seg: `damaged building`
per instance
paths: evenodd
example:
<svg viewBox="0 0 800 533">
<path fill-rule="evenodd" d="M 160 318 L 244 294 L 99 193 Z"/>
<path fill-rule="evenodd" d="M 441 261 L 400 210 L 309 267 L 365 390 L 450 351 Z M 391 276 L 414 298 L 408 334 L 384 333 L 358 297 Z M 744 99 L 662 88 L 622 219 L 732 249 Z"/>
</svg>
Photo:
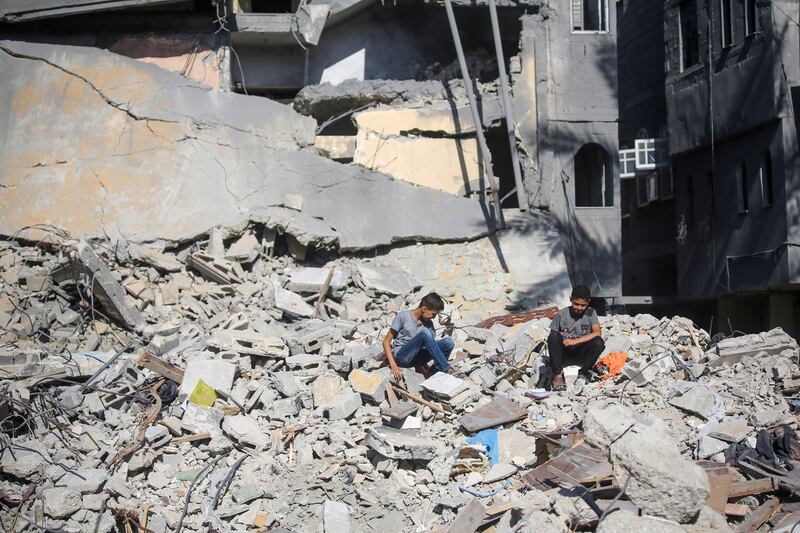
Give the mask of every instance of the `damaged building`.
<svg viewBox="0 0 800 533">
<path fill-rule="evenodd" d="M 607 298 L 621 297 L 619 183 L 616 177 L 617 130 L 615 9 L 607 1 L 576 3 L 571 12 L 538 1 L 496 2 L 497 41 L 487 2 L 453 2 L 454 23 L 460 32 L 469 88 L 465 84 L 443 2 L 298 1 L 153 2 L 10 3 L 1 8 L 4 71 L 16 73 L 4 95 L 4 125 L 17 133 L 4 148 L 3 233 L 50 223 L 76 236 L 123 235 L 129 240 L 173 245 L 189 241 L 216 225 L 264 220 L 258 209 L 286 205 L 286 197 L 303 197 L 298 209 L 339 234 L 334 249 L 354 251 L 409 242 L 468 240 L 491 234 L 504 223 L 547 249 L 544 276 L 534 275 L 527 285 L 542 290 L 549 262 L 566 262 L 571 282 L 591 284 L 596 295 Z M 43 101 L 57 124 L 29 126 L 32 111 L 44 115 Z M 361 216 L 342 208 L 338 191 L 360 201 Z M 92 207 L 77 214 L 70 207 L 88 192 Z M 18 201 L 24 197 L 49 197 L 34 207 Z M 188 216 L 177 204 L 191 204 L 203 216 Z M 500 270 L 507 272 L 514 258 L 500 258 Z M 570 283 L 564 278 L 559 285 L 561 302 Z M 120 211 L 118 198 L 132 205 Z M 150 228 L 137 225 L 145 217 Z"/>
<path fill-rule="evenodd" d="M 750 331 L 779 326 L 796 335 L 800 330 L 797 289 L 795 191 L 798 180 L 796 111 L 800 68 L 798 61 L 798 3 L 781 1 L 759 2 L 749 0 L 712 2 L 685 0 L 646 5 L 627 1 L 620 13 L 620 172 L 623 196 L 624 293 L 651 295 L 657 309 L 686 312 L 716 331 Z"/>
</svg>

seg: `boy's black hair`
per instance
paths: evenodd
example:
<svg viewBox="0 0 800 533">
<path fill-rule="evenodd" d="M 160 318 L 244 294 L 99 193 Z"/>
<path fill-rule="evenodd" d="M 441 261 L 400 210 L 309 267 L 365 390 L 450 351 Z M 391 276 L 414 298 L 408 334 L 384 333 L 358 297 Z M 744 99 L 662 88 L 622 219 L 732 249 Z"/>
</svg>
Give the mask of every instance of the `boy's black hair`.
<svg viewBox="0 0 800 533">
<path fill-rule="evenodd" d="M 580 299 L 584 300 L 589 301 L 591 297 L 591 293 L 589 287 L 583 284 L 581 284 L 574 287 L 571 294 L 571 299 Z"/>
<path fill-rule="evenodd" d="M 420 303 L 420 307 L 425 307 L 431 310 L 441 312 L 444 308 L 444 302 L 440 295 L 434 292 L 432 292 L 422 297 Z"/>
</svg>

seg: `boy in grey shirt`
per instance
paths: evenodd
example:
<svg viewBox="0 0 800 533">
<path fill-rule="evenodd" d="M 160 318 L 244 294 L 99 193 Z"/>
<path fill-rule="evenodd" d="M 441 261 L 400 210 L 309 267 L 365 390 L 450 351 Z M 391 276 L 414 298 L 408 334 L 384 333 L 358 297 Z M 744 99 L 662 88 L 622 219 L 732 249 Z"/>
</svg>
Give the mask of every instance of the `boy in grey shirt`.
<svg viewBox="0 0 800 533">
<path fill-rule="evenodd" d="M 589 380 L 591 379 L 591 371 L 599 356 L 605 348 L 596 311 L 589 306 L 590 290 L 585 284 L 574 287 L 570 298 L 571 306 L 560 310 L 551 323 L 549 336 L 547 341 L 549 353 L 549 365 L 553 375 L 552 390 L 557 391 L 562 391 L 566 389 L 563 373 L 563 366 L 580 365 L 580 374 Z"/>
<path fill-rule="evenodd" d="M 427 377 L 436 372 L 447 372 L 451 371 L 448 359 L 454 347 L 454 341 L 448 337 L 436 340 L 434 327 L 432 321 L 444 307 L 444 300 L 436 293 L 430 293 L 424 296 L 416 308 L 397 313 L 383 342 L 384 351 L 394 378 L 399 381 L 402 375 L 400 369 L 413 367 L 420 373 Z M 431 368 L 427 363 L 432 360 Z"/>
</svg>

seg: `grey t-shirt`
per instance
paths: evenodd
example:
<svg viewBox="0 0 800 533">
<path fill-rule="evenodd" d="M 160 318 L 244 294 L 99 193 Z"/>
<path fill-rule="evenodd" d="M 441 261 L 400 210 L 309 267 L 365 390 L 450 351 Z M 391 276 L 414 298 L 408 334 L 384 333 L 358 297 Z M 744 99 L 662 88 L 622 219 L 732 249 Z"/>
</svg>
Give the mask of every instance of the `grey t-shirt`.
<svg viewBox="0 0 800 533">
<path fill-rule="evenodd" d="M 591 332 L 592 326 L 599 323 L 596 311 L 592 308 L 588 306 L 582 316 L 575 317 L 569 307 L 560 310 L 552 321 L 550 327 L 552 331 L 565 334 L 565 337 L 573 339 L 581 337 Z"/>
<path fill-rule="evenodd" d="M 397 314 L 391 324 L 391 330 L 396 332 L 392 347 L 395 352 L 409 341 L 419 332 L 421 328 L 425 328 L 429 329 L 431 333 L 435 335 L 435 329 L 432 321 L 425 321 L 418 323 L 414 318 L 410 310 L 405 310 Z"/>
</svg>

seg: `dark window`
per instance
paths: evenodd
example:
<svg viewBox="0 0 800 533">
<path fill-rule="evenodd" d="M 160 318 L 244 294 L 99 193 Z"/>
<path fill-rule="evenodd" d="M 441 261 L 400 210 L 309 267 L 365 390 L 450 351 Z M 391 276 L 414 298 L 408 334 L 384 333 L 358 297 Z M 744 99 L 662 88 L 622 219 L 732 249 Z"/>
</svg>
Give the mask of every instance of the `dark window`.
<svg viewBox="0 0 800 533">
<path fill-rule="evenodd" d="M 572 20 L 573 31 L 598 31 L 603 32 L 608 31 L 608 22 L 607 18 L 608 12 L 608 7 L 607 0 L 571 0 Z"/>
<path fill-rule="evenodd" d="M 576 154 L 574 158 L 575 188 L 575 207 L 612 207 L 614 194 L 613 183 L 613 175 L 611 159 L 607 152 L 600 145 L 592 143 L 583 146 Z"/>
<path fill-rule="evenodd" d="M 771 158 L 771 154 L 769 150 L 764 150 L 761 157 L 760 167 L 759 171 L 760 177 L 760 182 L 762 198 L 762 205 L 766 207 L 774 204 L 773 175 L 772 163 Z"/>
<path fill-rule="evenodd" d="M 738 213 L 747 213 L 749 209 L 749 205 L 747 177 L 747 171 L 745 161 L 740 161 L 736 168 L 736 180 L 738 191 Z"/>
<path fill-rule="evenodd" d="M 757 19 L 756 0 L 744 0 L 745 18 L 745 30 L 746 36 L 758 32 L 757 23 Z"/>
<path fill-rule="evenodd" d="M 723 48 L 729 46 L 733 43 L 733 28 L 731 0 L 720 0 L 721 13 L 720 18 L 720 25 L 721 43 Z"/>
<path fill-rule="evenodd" d="M 697 7 L 696 0 L 685 0 L 679 4 L 679 10 L 681 61 L 681 70 L 685 70 L 699 62 L 698 25 L 697 16 Z"/>
<path fill-rule="evenodd" d="M 687 184 L 686 193 L 686 199 L 687 205 L 686 214 L 687 224 L 690 225 L 694 224 L 695 218 L 695 208 L 694 204 L 695 200 L 694 195 L 694 184 L 692 175 L 687 175 L 686 180 L 686 186 Z"/>
<path fill-rule="evenodd" d="M 716 218 L 715 186 L 714 185 L 714 174 L 710 170 L 707 174 L 707 183 L 708 205 L 708 215 L 712 220 Z"/>
</svg>

